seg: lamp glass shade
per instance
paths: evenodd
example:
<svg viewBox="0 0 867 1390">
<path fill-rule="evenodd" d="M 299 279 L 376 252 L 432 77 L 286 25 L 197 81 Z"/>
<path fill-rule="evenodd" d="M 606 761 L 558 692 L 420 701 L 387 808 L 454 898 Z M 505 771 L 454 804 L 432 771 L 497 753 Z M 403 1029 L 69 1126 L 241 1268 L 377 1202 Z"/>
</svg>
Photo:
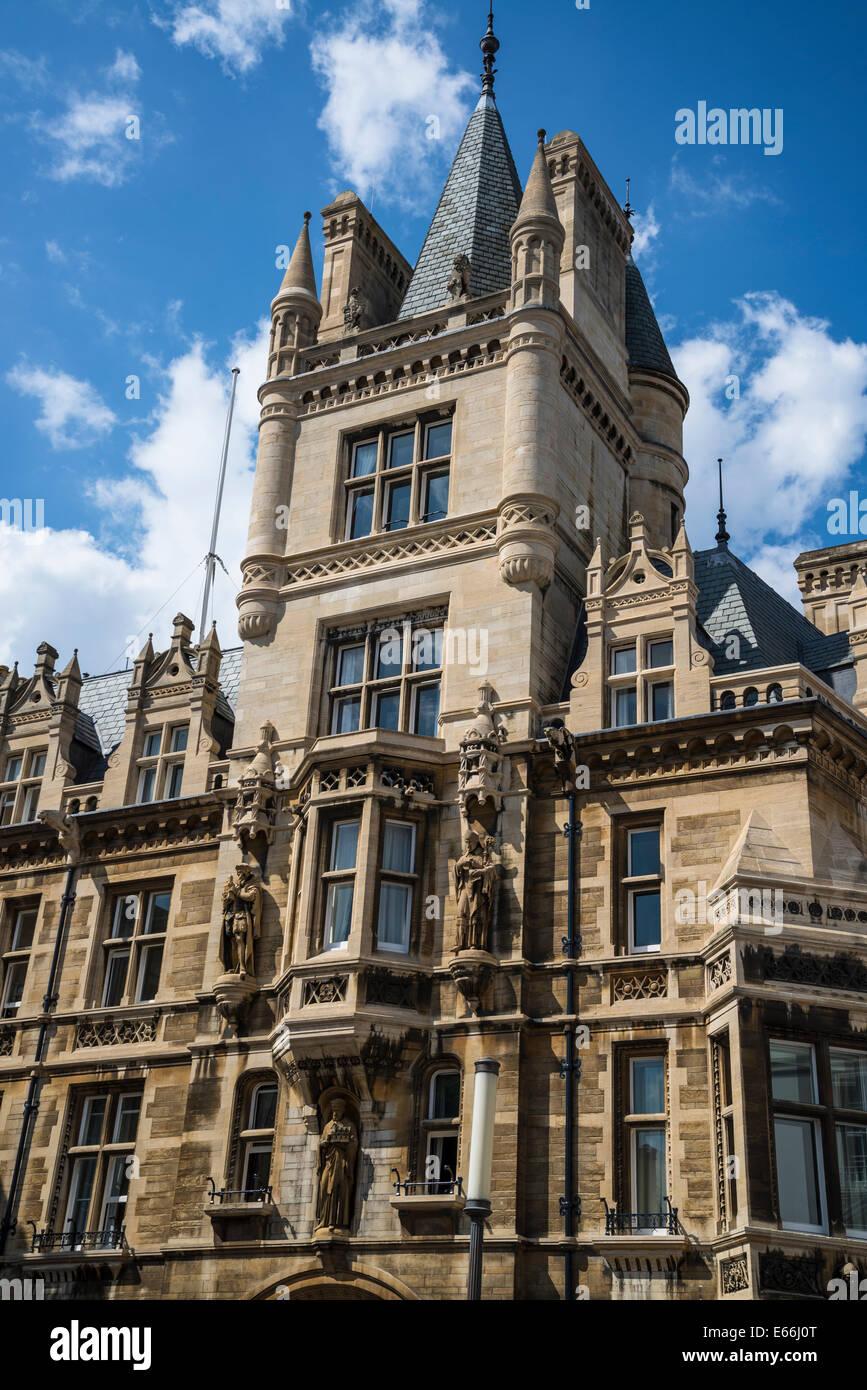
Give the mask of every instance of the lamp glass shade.
<svg viewBox="0 0 867 1390">
<path fill-rule="evenodd" d="M 468 1200 L 490 1201 L 492 1171 L 493 1141 L 499 1064 L 483 1058 L 476 1066 L 468 1179 L 466 1193 Z"/>
</svg>

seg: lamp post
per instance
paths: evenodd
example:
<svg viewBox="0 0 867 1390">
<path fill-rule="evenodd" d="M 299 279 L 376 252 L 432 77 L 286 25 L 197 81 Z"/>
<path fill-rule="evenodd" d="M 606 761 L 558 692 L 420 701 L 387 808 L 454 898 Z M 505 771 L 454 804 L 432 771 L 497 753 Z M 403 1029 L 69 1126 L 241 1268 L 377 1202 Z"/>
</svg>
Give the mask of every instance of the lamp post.
<svg viewBox="0 0 867 1390">
<path fill-rule="evenodd" d="M 491 1206 L 490 1198 L 497 1083 L 500 1066 L 499 1062 L 490 1058 L 482 1058 L 475 1062 L 475 1086 L 473 1106 L 467 1197 L 464 1210 L 471 1222 L 467 1301 L 481 1300 L 484 1222 L 490 1216 Z"/>
</svg>

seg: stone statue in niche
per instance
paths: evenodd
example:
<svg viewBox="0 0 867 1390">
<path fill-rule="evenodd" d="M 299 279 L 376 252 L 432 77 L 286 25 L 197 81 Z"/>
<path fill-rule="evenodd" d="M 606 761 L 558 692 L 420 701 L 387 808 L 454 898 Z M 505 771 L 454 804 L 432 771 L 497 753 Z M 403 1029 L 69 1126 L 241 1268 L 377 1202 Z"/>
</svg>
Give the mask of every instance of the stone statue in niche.
<svg viewBox="0 0 867 1390">
<path fill-rule="evenodd" d="M 447 292 L 450 300 L 455 301 L 470 298 L 470 285 L 472 270 L 471 264 L 467 256 L 461 252 L 454 260 L 452 273 L 447 284 Z"/>
<path fill-rule="evenodd" d="M 470 950 L 488 952 L 498 872 L 492 858 L 493 838 L 469 831 L 465 850 L 455 864 L 455 880 L 458 914 L 458 931 L 456 953 Z"/>
<path fill-rule="evenodd" d="M 357 1130 L 351 1119 L 346 1116 L 346 1103 L 337 1098 L 330 1105 L 330 1117 L 321 1134 L 319 1149 L 317 1202 L 316 1216 L 317 1229 L 344 1230 L 350 1226 L 358 1146 Z"/>
<path fill-rule="evenodd" d="M 355 332 L 360 329 L 365 307 L 365 301 L 359 287 L 353 287 L 344 308 L 344 327 L 347 332 Z"/>
<path fill-rule="evenodd" d="M 250 865 L 242 863 L 228 879 L 224 887 L 222 899 L 222 923 L 220 959 L 227 974 L 238 974 L 242 979 L 255 975 L 254 944 L 260 935 L 262 908 L 262 887 L 256 870 Z"/>
</svg>

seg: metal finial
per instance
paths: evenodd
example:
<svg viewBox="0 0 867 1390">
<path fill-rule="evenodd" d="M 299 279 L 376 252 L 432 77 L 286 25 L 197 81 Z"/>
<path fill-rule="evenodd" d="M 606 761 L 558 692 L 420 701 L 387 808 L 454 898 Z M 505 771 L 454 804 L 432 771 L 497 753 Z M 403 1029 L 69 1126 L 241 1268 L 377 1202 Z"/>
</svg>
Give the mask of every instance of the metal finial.
<svg viewBox="0 0 867 1390">
<path fill-rule="evenodd" d="M 631 219 L 634 209 L 631 204 L 630 199 L 630 188 L 631 180 L 628 176 L 626 179 L 626 201 L 624 209 L 625 216 L 629 219 Z"/>
<path fill-rule="evenodd" d="M 719 489 L 720 509 L 717 516 L 719 527 L 716 537 L 718 547 L 722 549 L 726 549 L 730 536 L 726 528 L 726 513 L 724 508 L 723 489 L 723 458 L 718 458 L 719 480 Z"/>
<path fill-rule="evenodd" d="M 482 76 L 482 94 L 493 96 L 495 75 L 494 58 L 500 47 L 499 42 L 494 33 L 493 26 L 493 3 L 490 3 L 487 31 L 479 44 L 484 56 L 484 72 Z"/>
</svg>

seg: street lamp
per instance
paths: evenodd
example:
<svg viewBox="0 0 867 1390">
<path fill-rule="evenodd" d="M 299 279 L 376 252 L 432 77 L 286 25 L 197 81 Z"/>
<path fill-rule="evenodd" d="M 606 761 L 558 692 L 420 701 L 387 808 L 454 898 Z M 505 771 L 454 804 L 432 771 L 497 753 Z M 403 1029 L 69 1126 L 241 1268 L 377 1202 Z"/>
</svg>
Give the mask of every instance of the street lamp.
<svg viewBox="0 0 867 1390">
<path fill-rule="evenodd" d="M 500 1066 L 499 1062 L 490 1058 L 482 1058 L 475 1062 L 475 1086 L 473 1106 L 467 1197 L 464 1210 L 471 1222 L 467 1301 L 481 1300 L 484 1223 L 491 1213 L 491 1181 L 497 1082 Z"/>
</svg>

